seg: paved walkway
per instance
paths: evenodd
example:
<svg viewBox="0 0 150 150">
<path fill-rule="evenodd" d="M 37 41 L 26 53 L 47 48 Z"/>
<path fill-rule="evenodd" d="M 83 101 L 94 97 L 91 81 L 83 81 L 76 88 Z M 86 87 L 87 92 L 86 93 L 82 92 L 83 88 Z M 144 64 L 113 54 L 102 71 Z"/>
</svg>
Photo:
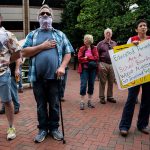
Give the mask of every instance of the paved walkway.
<svg viewBox="0 0 150 150">
<path fill-rule="evenodd" d="M 95 109 L 86 108 L 84 111 L 79 110 L 79 87 L 80 83 L 79 80 L 79 76 L 76 71 L 71 69 L 69 70 L 67 86 L 65 95 L 66 101 L 62 103 L 63 109 L 64 122 L 65 130 L 65 136 L 66 144 L 53 140 L 49 135 L 42 143 L 38 144 L 34 143 L 33 140 L 38 131 L 36 127 L 37 127 L 37 123 L 36 106 L 32 91 L 31 89 L 26 89 L 23 94 L 19 94 L 21 105 L 20 113 L 15 116 L 15 124 L 17 131 L 17 136 L 15 140 L 9 141 L 6 140 L 6 135 L 7 121 L 5 115 L 0 115 L 0 150 L 150 150 L 150 135 L 145 135 L 140 133 L 136 128 L 136 122 L 139 108 L 139 104 L 136 105 L 136 107 L 132 125 L 130 132 L 127 138 L 122 138 L 119 134 L 118 126 L 123 107 L 127 96 L 127 91 L 122 91 L 118 90 L 115 84 L 114 91 L 114 96 L 117 100 L 117 104 L 108 103 L 104 105 L 100 104 L 98 100 L 98 80 L 95 84 L 94 103 L 96 107 Z"/>
</svg>

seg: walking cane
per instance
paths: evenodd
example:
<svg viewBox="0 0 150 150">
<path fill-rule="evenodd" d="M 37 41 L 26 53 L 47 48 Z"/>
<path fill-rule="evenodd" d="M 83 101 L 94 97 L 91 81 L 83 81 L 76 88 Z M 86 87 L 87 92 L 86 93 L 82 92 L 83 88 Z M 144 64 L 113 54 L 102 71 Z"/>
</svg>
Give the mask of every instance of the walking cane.
<svg viewBox="0 0 150 150">
<path fill-rule="evenodd" d="M 64 138 L 65 134 L 64 135 L 64 130 L 63 117 L 62 109 L 61 98 L 61 90 L 62 82 L 62 78 L 59 78 L 58 81 L 59 82 L 58 86 L 60 86 L 58 88 L 59 92 L 58 90 L 59 94 L 59 100 L 60 106 L 59 104 L 60 108 L 60 112 L 61 120 L 62 131 L 63 135 L 63 139 L 61 140 L 63 140 L 63 144 L 67 143 L 66 142 Z"/>
</svg>

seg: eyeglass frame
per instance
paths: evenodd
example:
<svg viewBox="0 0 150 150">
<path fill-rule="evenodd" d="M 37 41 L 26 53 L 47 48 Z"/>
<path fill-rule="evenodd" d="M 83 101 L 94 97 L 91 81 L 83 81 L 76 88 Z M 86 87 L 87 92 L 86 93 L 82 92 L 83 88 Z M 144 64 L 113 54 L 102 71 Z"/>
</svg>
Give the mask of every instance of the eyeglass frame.
<svg viewBox="0 0 150 150">
<path fill-rule="evenodd" d="M 46 14 L 48 16 L 52 16 L 50 12 L 42 12 L 38 15 L 40 16 L 44 16 Z"/>
</svg>

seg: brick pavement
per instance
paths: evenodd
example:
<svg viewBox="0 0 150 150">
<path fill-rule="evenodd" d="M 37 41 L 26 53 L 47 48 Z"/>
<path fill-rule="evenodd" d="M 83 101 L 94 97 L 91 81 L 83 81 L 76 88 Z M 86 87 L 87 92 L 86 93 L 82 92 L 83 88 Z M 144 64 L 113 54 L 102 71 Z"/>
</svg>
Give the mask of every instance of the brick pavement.
<svg viewBox="0 0 150 150">
<path fill-rule="evenodd" d="M 33 94 L 31 89 L 26 89 L 23 94 L 19 94 L 21 105 L 20 113 L 15 116 L 15 126 L 17 130 L 17 136 L 15 140 L 9 141 L 6 140 L 6 133 L 7 123 L 5 115 L 0 115 L 0 150 L 150 150 L 150 135 L 145 135 L 140 133 L 136 128 L 136 121 L 138 113 L 139 105 L 137 103 L 136 107 L 132 125 L 130 132 L 127 138 L 124 138 L 119 135 L 118 125 L 122 111 L 127 95 L 127 91 L 122 91 L 118 90 L 115 84 L 114 91 L 114 96 L 117 100 L 117 104 L 108 103 L 105 105 L 100 104 L 98 100 L 98 80 L 95 84 L 94 103 L 96 107 L 95 109 L 86 108 L 84 111 L 79 110 L 79 87 L 80 83 L 79 80 L 79 76 L 76 71 L 71 69 L 69 70 L 67 86 L 65 96 L 66 101 L 62 103 L 63 109 L 64 122 L 65 130 L 65 136 L 66 144 L 53 140 L 49 135 L 42 143 L 38 144 L 34 143 L 33 140 L 34 136 L 38 133 L 37 127 L 37 123 L 36 106 L 34 99 Z"/>
</svg>

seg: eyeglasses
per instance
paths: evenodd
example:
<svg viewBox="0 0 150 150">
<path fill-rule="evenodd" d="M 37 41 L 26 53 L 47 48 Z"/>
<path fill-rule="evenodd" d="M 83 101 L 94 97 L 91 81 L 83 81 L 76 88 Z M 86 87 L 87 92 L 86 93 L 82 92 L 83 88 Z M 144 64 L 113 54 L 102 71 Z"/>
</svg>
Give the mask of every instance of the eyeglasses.
<svg viewBox="0 0 150 150">
<path fill-rule="evenodd" d="M 51 16 L 52 15 L 48 12 L 42 12 L 38 15 L 44 16 L 46 13 L 47 16 Z"/>
</svg>

